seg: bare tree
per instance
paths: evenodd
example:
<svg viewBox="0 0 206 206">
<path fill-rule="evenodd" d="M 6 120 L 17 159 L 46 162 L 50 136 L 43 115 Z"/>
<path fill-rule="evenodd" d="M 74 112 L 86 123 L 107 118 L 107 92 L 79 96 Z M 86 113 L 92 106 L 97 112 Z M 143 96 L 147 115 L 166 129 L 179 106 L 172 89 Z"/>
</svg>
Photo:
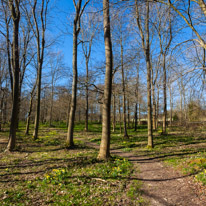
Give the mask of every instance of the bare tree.
<svg viewBox="0 0 206 206">
<path fill-rule="evenodd" d="M 145 35 L 144 33 L 140 16 L 139 9 L 138 1 L 136 0 L 135 0 L 136 12 L 136 16 L 137 24 L 139 29 L 142 42 L 142 46 L 144 51 L 147 69 L 147 108 L 148 134 L 148 147 L 153 147 L 153 141 L 152 122 L 152 116 L 151 97 L 151 65 L 150 54 L 149 29 L 149 17 L 150 5 L 149 0 L 146 1 L 146 9 L 145 28 Z"/>
<path fill-rule="evenodd" d="M 89 109 L 89 63 L 92 49 L 92 45 L 96 34 L 99 26 L 97 22 L 96 14 L 94 13 L 89 13 L 87 16 L 86 22 L 84 16 L 84 21 L 82 22 L 82 26 L 81 30 L 82 38 L 83 43 L 82 44 L 83 53 L 85 58 L 86 70 L 85 93 L 85 130 L 87 133 L 88 129 L 88 121 L 89 117 L 88 113 Z"/>
<path fill-rule="evenodd" d="M 72 64 L 73 68 L 73 77 L 72 90 L 71 107 L 69 117 L 69 122 L 67 136 L 66 143 L 68 147 L 70 147 L 74 146 L 73 135 L 74 124 L 76 107 L 77 91 L 78 69 L 77 71 L 77 55 L 78 37 L 81 28 L 80 25 L 81 21 L 81 17 L 87 4 L 89 3 L 89 0 L 86 1 L 83 7 L 82 6 L 82 0 L 78 0 L 77 4 L 75 0 L 73 0 L 74 5 L 75 9 L 75 17 L 73 23 L 73 60 Z"/>
<path fill-rule="evenodd" d="M 135 117 L 135 122 L 134 131 L 137 131 L 138 117 L 138 112 L 139 98 L 139 64 L 138 62 L 137 69 L 137 75 L 136 79 L 135 92 L 136 101 L 135 104 L 135 110 L 134 114 L 135 112 L 134 119 Z"/>
<path fill-rule="evenodd" d="M 162 56 L 162 60 L 163 78 L 163 96 L 164 94 L 163 103 L 163 122 L 162 133 L 165 134 L 166 134 L 166 130 L 167 114 L 167 76 L 166 59 L 172 40 L 173 37 L 172 32 L 171 12 L 170 9 L 166 8 L 159 6 L 161 7 L 157 7 L 157 10 L 160 12 L 157 12 L 158 16 L 158 25 L 157 30 L 159 39 L 160 49 L 160 55 Z M 162 19 L 163 15 L 165 17 L 164 20 Z"/>
<path fill-rule="evenodd" d="M 42 70 L 44 61 L 45 45 L 45 34 L 47 26 L 47 21 L 48 7 L 50 0 L 41 0 L 40 9 L 40 11 L 37 11 L 38 0 L 34 0 L 32 5 L 31 3 L 30 3 L 33 20 L 34 21 L 31 20 L 29 12 L 25 7 L 25 11 L 32 30 L 34 34 L 36 40 L 37 50 L 37 63 L 38 67 L 37 72 L 37 99 L 36 108 L 35 123 L 34 127 L 33 138 L 36 139 L 38 138 L 39 123 L 40 117 L 40 112 L 41 92 L 42 72 Z M 40 23 L 38 20 L 38 15 L 40 15 Z"/>
<path fill-rule="evenodd" d="M 102 136 L 101 140 L 100 149 L 98 157 L 98 159 L 102 159 L 105 160 L 109 158 L 110 156 L 110 118 L 111 102 L 112 82 L 112 73 L 113 65 L 112 44 L 111 40 L 110 23 L 109 4 L 109 0 L 103 0 L 103 6 L 104 26 L 104 37 L 105 47 L 106 67 L 105 80 L 104 95 L 103 106 L 102 117 L 103 115 L 102 124 Z"/>
<path fill-rule="evenodd" d="M 36 83 L 35 81 L 35 84 L 34 84 L 32 89 L 30 93 L 30 98 L 29 109 L 26 122 L 26 127 L 25 134 L 28 135 L 29 133 L 30 126 L 31 112 L 32 114 L 33 100 L 35 95 Z"/>
<path fill-rule="evenodd" d="M 16 132 L 18 121 L 19 100 L 19 76 L 20 72 L 19 57 L 19 33 L 20 13 L 20 0 L 9 0 L 9 8 L 10 10 L 13 23 L 13 32 L 12 51 L 12 62 L 13 82 L 13 98 L 12 111 L 10 128 L 9 141 L 7 146 L 7 150 L 9 151 L 13 151 L 15 147 L 16 141 Z"/>
</svg>

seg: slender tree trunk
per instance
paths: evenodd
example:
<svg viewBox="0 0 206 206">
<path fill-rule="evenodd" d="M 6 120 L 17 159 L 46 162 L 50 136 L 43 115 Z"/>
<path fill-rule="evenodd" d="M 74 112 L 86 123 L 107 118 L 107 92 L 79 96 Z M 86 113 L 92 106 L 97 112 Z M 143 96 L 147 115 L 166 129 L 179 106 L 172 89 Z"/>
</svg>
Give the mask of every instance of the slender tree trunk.
<svg viewBox="0 0 206 206">
<path fill-rule="evenodd" d="M 135 122 L 134 131 L 138 130 L 137 129 L 137 125 L 138 115 L 137 116 L 138 108 L 138 103 L 136 103 L 135 106 L 135 114 L 134 112 L 135 116 L 134 114 L 135 118 Z"/>
<path fill-rule="evenodd" d="M 89 61 L 86 57 L 86 91 L 85 106 L 85 131 L 88 132 L 88 120 L 89 116 L 88 118 L 89 103 L 88 98 L 89 100 L 88 87 L 89 78 L 89 74 L 88 67 Z"/>
<path fill-rule="evenodd" d="M 51 98 L 50 112 L 50 118 L 49 122 L 50 126 L 52 126 L 53 114 L 53 104 L 54 94 L 54 90 L 53 79 L 52 81 L 52 85 Z"/>
<path fill-rule="evenodd" d="M 139 13 L 138 2 L 139 1 L 135 0 L 136 9 L 137 23 L 138 26 L 140 31 L 140 35 L 142 40 L 142 45 L 144 50 L 146 62 L 147 70 L 147 107 L 148 131 L 148 147 L 153 148 L 153 141 L 152 122 L 152 115 L 151 98 L 151 66 L 150 55 L 150 51 L 149 32 L 149 0 L 147 0 L 146 5 L 146 13 L 145 26 L 146 38 L 145 38 L 142 27 Z"/>
<path fill-rule="evenodd" d="M 7 102 L 8 98 L 7 91 L 5 91 L 5 97 L 4 106 L 3 115 L 2 120 L 3 118 L 3 125 L 4 123 L 4 126 L 7 121 Z M 8 88 L 7 79 L 6 80 L 6 88 Z"/>
<path fill-rule="evenodd" d="M 135 110 L 135 114 L 134 112 L 135 116 L 135 126 L 134 131 L 138 130 L 137 129 L 138 119 L 138 110 L 139 96 L 139 64 L 137 67 L 137 77 L 136 82 L 137 80 L 136 84 L 136 88 L 135 93 L 136 99 Z"/>
<path fill-rule="evenodd" d="M 167 83 L 166 68 L 166 57 L 164 53 L 163 56 L 163 124 L 162 133 L 165 134 L 166 134 L 167 120 L 167 90 L 166 92 L 167 88 Z"/>
<path fill-rule="evenodd" d="M 35 85 L 34 85 L 30 94 L 30 102 L 28 114 L 26 126 L 25 134 L 28 135 L 29 133 L 30 121 L 32 110 L 33 105 L 33 101 L 35 94 L 34 94 L 36 86 L 36 82 Z"/>
<path fill-rule="evenodd" d="M 10 45 L 9 34 L 10 36 L 9 31 L 9 22 L 6 20 L 6 32 L 7 30 L 6 37 L 7 53 L 8 71 L 9 69 L 10 82 L 12 93 L 12 100 L 13 98 L 13 78 L 12 71 L 11 58 L 10 49 Z M 6 19 L 6 17 L 4 18 Z"/>
<path fill-rule="evenodd" d="M 159 120 L 158 122 L 159 118 L 159 86 L 157 89 L 157 101 L 156 114 L 156 128 L 158 128 L 158 124 Z"/>
<path fill-rule="evenodd" d="M 9 139 L 8 143 L 7 148 L 8 151 L 12 151 L 15 149 L 16 141 L 16 133 L 18 118 L 19 97 L 19 78 L 20 74 L 19 57 L 19 26 L 20 16 L 19 5 L 19 1 L 17 1 L 15 6 L 14 7 L 13 1 L 9 1 L 9 6 L 11 11 L 13 22 L 13 47 L 12 52 L 13 52 L 12 56 L 13 64 L 13 76 L 14 74 L 13 83 L 13 99 L 12 110 L 11 119 L 10 130 Z"/>
<path fill-rule="evenodd" d="M 124 134 L 124 138 L 126 139 L 130 138 L 129 137 L 127 133 L 127 123 L 126 118 L 127 120 L 126 115 L 126 97 L 125 84 L 124 69 L 123 54 L 123 46 L 122 39 L 120 40 L 121 50 L 121 65 L 122 79 L 122 83 L 123 99 L 123 118 Z"/>
<path fill-rule="evenodd" d="M 0 112 L 0 131 L 2 131 L 3 117 L 3 113 L 5 112 L 3 112 L 4 98 L 4 91 L 2 91 L 3 94 L 2 95 L 0 107 L 1 111 Z"/>
<path fill-rule="evenodd" d="M 180 92 L 180 123 L 182 126 L 183 122 L 183 88 L 182 75 L 180 78 L 179 90 Z"/>
<path fill-rule="evenodd" d="M 171 84 L 170 86 L 170 126 L 172 126 L 172 122 L 173 110 L 173 104 L 172 91 Z"/>
<path fill-rule="evenodd" d="M 122 126 L 121 113 L 121 108 L 120 95 L 119 98 L 119 121 L 120 129 L 120 133 L 122 133 Z"/>
<path fill-rule="evenodd" d="M 128 124 L 128 128 L 130 128 L 130 103 L 129 98 L 128 96 L 127 103 L 127 112 Z"/>
<path fill-rule="evenodd" d="M 34 127 L 33 137 L 35 141 L 38 137 L 39 126 L 40 114 L 40 110 L 41 104 L 40 106 L 41 100 L 41 86 L 42 70 L 42 64 L 43 62 L 38 63 L 41 64 L 38 67 L 37 88 L 37 98 L 36 109 L 36 113 Z"/>
<path fill-rule="evenodd" d="M 83 12 L 85 8 L 89 1 L 88 1 L 85 3 L 83 8 L 81 10 L 82 0 L 79 0 L 77 4 L 74 2 L 76 13 L 73 24 L 73 59 L 72 63 L 73 69 L 73 76 L 72 89 L 71 106 L 69 118 L 69 122 L 67 136 L 66 143 L 68 147 L 72 147 L 74 146 L 73 135 L 74 125 L 76 108 L 77 98 L 77 82 L 78 78 L 77 61 L 77 57 L 78 37 L 80 30 L 80 19 Z"/>
<path fill-rule="evenodd" d="M 141 118 L 141 104 L 139 102 L 138 107 L 138 124 L 140 124 Z"/>
<path fill-rule="evenodd" d="M 69 100 L 68 108 L 67 113 L 67 124 L 66 124 L 68 128 L 69 122 L 69 117 L 71 105 L 71 101 Z"/>
<path fill-rule="evenodd" d="M 30 121 L 32 109 L 33 103 L 33 97 L 31 94 L 30 101 L 29 110 L 27 119 L 26 128 L 25 134 L 28 135 L 29 133 Z"/>
<path fill-rule="evenodd" d="M 113 94 L 113 132 L 115 132 L 116 122 L 116 106 L 115 103 L 116 105 L 115 98 L 115 91 Z"/>
<path fill-rule="evenodd" d="M 157 129 L 156 126 L 156 106 L 155 91 L 155 86 L 152 82 L 152 101 L 153 99 L 152 103 L 153 103 L 152 107 L 153 113 L 152 111 L 153 121 L 152 120 L 153 123 L 153 129 L 156 130 Z"/>
<path fill-rule="evenodd" d="M 77 81 L 78 77 L 77 68 L 77 37 L 78 35 L 77 30 L 77 26 L 74 21 L 73 38 L 73 76 L 72 91 L 71 106 L 69 118 L 69 123 L 68 127 L 67 138 L 66 142 L 68 147 L 73 147 L 74 145 L 73 137 L 73 133 L 75 117 L 76 108 L 77 96 Z"/>
<path fill-rule="evenodd" d="M 146 49 L 145 53 L 146 57 L 147 73 L 147 107 L 148 115 L 147 113 L 148 123 L 148 147 L 153 148 L 153 140 L 152 123 L 152 115 L 151 98 L 151 69 L 150 54 L 150 50 L 149 33 L 149 1 L 147 0 L 146 7 L 147 7 L 146 22 Z"/>
<path fill-rule="evenodd" d="M 111 102 L 112 82 L 112 65 L 113 67 L 112 58 L 112 46 L 110 28 L 109 4 L 109 0 L 103 0 L 103 6 L 104 26 L 104 37 L 105 47 L 106 67 L 105 82 L 104 95 L 103 106 L 103 110 L 102 115 L 103 113 L 102 130 L 102 136 L 98 158 L 99 159 L 107 160 L 110 156 L 110 118 Z"/>
<path fill-rule="evenodd" d="M 41 8 L 41 12 L 40 16 L 41 22 L 41 33 L 40 35 L 40 30 L 36 16 L 36 9 L 37 1 L 34 1 L 34 4 L 32 10 L 33 18 L 35 26 L 36 31 L 36 35 L 37 51 L 38 71 L 37 72 L 37 96 L 36 111 L 34 127 L 33 136 L 33 137 L 35 141 L 38 137 L 39 125 L 40 120 L 41 96 L 41 88 L 42 74 L 42 70 L 44 58 L 45 40 L 46 21 L 46 17 L 48 5 L 49 1 L 46 1 L 46 6 L 45 3 L 44 5 L 45 1 L 42 1 Z"/>
</svg>

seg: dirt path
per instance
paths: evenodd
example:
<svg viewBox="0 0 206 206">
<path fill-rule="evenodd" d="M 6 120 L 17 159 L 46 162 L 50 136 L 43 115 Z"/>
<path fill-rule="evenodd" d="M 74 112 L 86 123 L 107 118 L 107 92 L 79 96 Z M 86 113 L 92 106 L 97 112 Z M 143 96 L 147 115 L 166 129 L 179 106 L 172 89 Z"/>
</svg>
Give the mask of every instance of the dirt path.
<svg viewBox="0 0 206 206">
<path fill-rule="evenodd" d="M 151 158 L 147 156 L 136 156 L 130 152 L 125 153 L 120 150 L 111 150 L 112 154 L 115 154 L 119 156 L 124 157 L 129 159 L 129 161 L 133 162 L 135 167 L 136 167 L 138 172 L 132 178 L 140 180 L 144 183 L 142 189 L 143 193 L 143 197 L 149 201 L 151 206 L 206 206 L 206 197 L 198 192 L 197 187 L 190 176 L 185 176 L 180 173 L 172 168 L 166 165 L 158 159 Z M 93 147 L 97 149 L 100 147 L 95 144 L 96 143 L 86 142 L 86 145 Z"/>
</svg>

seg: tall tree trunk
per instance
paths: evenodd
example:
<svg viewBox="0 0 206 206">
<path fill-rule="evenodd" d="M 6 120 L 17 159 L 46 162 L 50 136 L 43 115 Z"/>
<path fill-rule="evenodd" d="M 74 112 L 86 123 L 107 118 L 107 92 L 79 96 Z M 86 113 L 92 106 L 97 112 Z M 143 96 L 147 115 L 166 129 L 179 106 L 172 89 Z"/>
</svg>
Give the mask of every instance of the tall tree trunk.
<svg viewBox="0 0 206 206">
<path fill-rule="evenodd" d="M 34 85 L 30 94 L 30 102 L 28 114 L 27 119 L 26 127 L 25 134 L 28 135 L 29 133 L 30 121 L 32 110 L 33 105 L 33 101 L 35 94 L 36 82 L 35 85 Z"/>
<path fill-rule="evenodd" d="M 141 104 L 139 102 L 138 107 L 138 124 L 140 124 L 141 118 Z"/>
<path fill-rule="evenodd" d="M 26 125 L 25 135 L 28 135 L 29 133 L 30 121 L 32 109 L 33 103 L 33 97 L 31 94 L 30 101 L 30 102 L 28 114 Z"/>
<path fill-rule="evenodd" d="M 78 35 L 77 30 L 77 26 L 75 22 L 74 21 L 73 36 L 73 75 L 72 92 L 71 105 L 69 119 L 69 123 L 68 127 L 67 138 L 66 143 L 68 147 L 70 147 L 74 146 L 73 136 L 73 132 L 74 126 L 75 116 L 77 97 L 77 81 L 78 77 L 77 68 L 77 39 Z"/>
<path fill-rule="evenodd" d="M 137 67 L 137 75 L 136 82 L 137 80 L 136 84 L 135 95 L 136 99 L 135 110 L 134 115 L 135 113 L 135 126 L 134 131 L 138 130 L 137 129 L 138 119 L 138 110 L 139 96 L 139 64 Z"/>
<path fill-rule="evenodd" d="M 116 122 L 116 104 L 115 99 L 116 95 L 115 97 L 115 91 L 113 94 L 113 132 L 115 132 Z"/>
<path fill-rule="evenodd" d="M 166 57 L 164 53 L 163 55 L 163 122 L 162 133 L 165 134 L 166 134 L 167 120 L 167 83 L 166 68 Z"/>
<path fill-rule="evenodd" d="M 74 125 L 76 108 L 77 98 L 77 81 L 78 77 L 77 64 L 77 57 L 78 37 L 80 30 L 80 20 L 84 10 L 89 1 L 90 0 L 87 0 L 83 7 L 84 8 L 81 8 L 82 2 L 82 0 L 78 0 L 78 3 L 76 4 L 75 0 L 72 2 L 74 2 L 75 10 L 76 12 L 73 24 L 73 59 L 72 63 L 73 69 L 73 76 L 72 89 L 71 106 L 69 118 L 69 122 L 67 136 L 66 143 L 68 147 L 72 147 L 74 146 L 73 135 Z"/>
<path fill-rule="evenodd" d="M 38 67 L 37 88 L 37 98 L 36 109 L 36 113 L 34 127 L 33 137 L 35 141 L 38 137 L 39 125 L 40 115 L 40 111 L 41 95 L 41 85 L 42 71 L 42 62 L 40 62 L 41 65 L 39 66 Z"/>
<path fill-rule="evenodd" d="M 138 103 L 135 103 L 135 110 L 134 115 L 135 113 L 134 117 L 135 115 L 135 122 L 134 131 L 138 130 L 137 129 L 137 122 L 138 118 L 137 111 L 138 113 L 137 109 L 138 111 Z"/>
<path fill-rule="evenodd" d="M 7 105 L 8 96 L 7 93 L 7 89 L 5 92 L 5 97 L 4 106 L 3 115 L 2 120 L 3 118 L 3 125 L 4 123 L 4 126 L 7 121 L 7 108 L 8 110 Z M 6 88 L 8 88 L 7 78 L 6 81 Z"/>
<path fill-rule="evenodd" d="M 127 103 L 127 112 L 128 124 L 128 128 L 130 128 L 130 103 L 129 98 L 128 96 Z"/>
<path fill-rule="evenodd" d="M 173 101 L 172 92 L 171 83 L 170 85 L 170 89 L 169 87 L 170 91 L 170 126 L 172 126 L 172 122 L 173 110 Z"/>
<path fill-rule="evenodd" d="M 139 1 L 135 0 L 136 10 L 137 24 L 139 28 L 140 32 L 141 40 L 142 40 L 142 44 L 144 51 L 147 69 L 147 107 L 148 131 L 148 147 L 153 148 L 153 140 L 152 121 L 152 115 L 151 98 L 151 70 L 150 51 L 149 32 L 149 0 L 147 0 L 146 5 L 146 13 L 145 26 L 146 38 L 145 38 L 142 27 L 141 23 L 141 19 L 139 13 L 138 2 Z"/>
<path fill-rule="evenodd" d="M 85 105 L 85 131 L 88 132 L 88 120 L 89 116 L 88 118 L 89 103 L 88 98 L 89 100 L 88 88 L 89 76 L 89 72 L 88 67 L 89 61 L 87 57 L 86 60 L 86 90 Z"/>
<path fill-rule="evenodd" d="M 9 139 L 8 143 L 7 148 L 8 151 L 12 151 L 15 149 L 16 141 L 16 133 L 18 118 L 19 97 L 19 77 L 20 73 L 19 58 L 19 26 L 20 16 L 19 5 L 19 1 L 16 1 L 14 6 L 14 4 L 13 1 L 9 1 L 9 5 L 12 17 L 13 23 L 13 45 L 12 53 L 13 73 L 14 76 L 13 81 L 13 99 L 12 110 L 11 119 L 10 130 Z"/>
<path fill-rule="evenodd" d="M 120 95 L 119 98 L 119 121 L 120 129 L 120 133 L 122 133 L 122 126 L 121 113 L 121 108 Z"/>
<path fill-rule="evenodd" d="M 42 70 L 44 58 L 45 41 L 46 21 L 47 10 L 49 1 L 46 1 L 46 5 L 44 0 L 42 0 L 41 7 L 40 20 L 41 18 L 41 35 L 40 32 L 40 27 L 36 16 L 36 12 L 37 0 L 35 0 L 32 9 L 32 13 L 36 31 L 35 37 L 36 35 L 37 51 L 37 60 L 38 64 L 37 79 L 37 95 L 36 112 L 35 119 L 33 137 L 35 141 L 38 137 L 39 125 L 40 118 L 41 98 L 41 88 L 42 74 Z"/>
<path fill-rule="evenodd" d="M 158 128 L 159 116 L 159 86 L 157 89 L 157 100 L 156 113 L 156 128 Z"/>
<path fill-rule="evenodd" d="M 127 133 L 127 123 L 126 118 L 127 120 L 126 115 L 126 97 L 125 84 L 124 69 L 123 51 L 123 45 L 122 38 L 120 39 L 121 51 L 121 66 L 122 80 L 122 84 L 123 100 L 123 120 L 124 134 L 124 138 L 126 139 L 130 138 L 129 137 Z"/>
<path fill-rule="evenodd" d="M 49 122 L 50 126 L 52 126 L 53 114 L 53 103 L 54 95 L 54 91 L 53 78 L 52 79 L 52 85 L 51 98 L 50 112 L 50 118 Z"/>
<path fill-rule="evenodd" d="M 110 156 L 110 118 L 111 102 L 112 82 L 112 65 L 113 67 L 112 58 L 112 46 L 110 28 L 109 4 L 109 0 L 103 0 L 103 7 L 104 27 L 104 37 L 105 47 L 106 67 L 105 80 L 104 95 L 103 106 L 103 110 L 102 115 L 103 113 L 102 128 L 102 136 L 101 140 L 100 149 L 98 157 L 98 159 L 102 159 L 105 160 L 109 158 Z"/>
<path fill-rule="evenodd" d="M 146 30 L 146 47 L 145 54 L 146 58 L 147 72 L 147 107 L 148 129 L 148 147 L 153 148 L 153 140 L 152 123 L 152 115 L 151 98 L 151 67 L 150 54 L 150 50 L 149 33 L 149 0 L 147 0 L 146 6 L 147 11 L 146 18 L 146 26 L 145 24 Z"/>
<path fill-rule="evenodd" d="M 69 98 L 69 102 L 67 112 L 67 124 L 66 124 L 68 128 L 69 122 L 69 117 L 71 105 L 71 100 Z"/>
<path fill-rule="evenodd" d="M 5 108 L 3 108 L 4 102 L 4 97 L 5 95 L 3 90 L 2 89 L 2 94 L 3 92 L 0 105 L 1 112 L 0 110 L 0 131 L 2 131 L 3 117 L 3 113 L 4 113 L 3 109 Z"/>
<path fill-rule="evenodd" d="M 155 91 L 155 84 L 152 83 L 152 101 L 153 99 L 152 103 L 153 103 L 152 107 L 153 113 L 152 111 L 153 122 L 152 120 L 153 125 L 153 129 L 156 130 L 157 129 L 156 126 L 156 106 Z"/>
</svg>

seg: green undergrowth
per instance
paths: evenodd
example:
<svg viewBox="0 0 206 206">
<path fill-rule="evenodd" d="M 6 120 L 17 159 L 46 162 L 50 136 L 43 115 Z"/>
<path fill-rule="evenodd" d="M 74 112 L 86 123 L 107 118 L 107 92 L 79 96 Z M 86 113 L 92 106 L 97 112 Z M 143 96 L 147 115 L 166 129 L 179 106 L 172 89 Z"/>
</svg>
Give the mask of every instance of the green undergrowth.
<svg viewBox="0 0 206 206">
<path fill-rule="evenodd" d="M 73 155 L 73 159 L 68 160 L 66 164 L 67 166 L 53 168 L 46 171 L 42 171 L 42 174 L 35 177 L 26 175 L 24 180 L 17 176 L 16 175 L 15 184 L 8 185 L 0 191 L 1 205 L 118 205 L 123 201 L 127 205 L 143 205 L 144 202 L 141 196 L 140 187 L 141 184 L 138 181 L 134 182 L 130 178 L 133 171 L 133 166 L 127 159 L 113 158 L 106 162 L 96 160 L 96 152 L 91 153 L 85 152 L 81 156 L 77 155 Z M 5 172 L 12 175 L 12 171 L 8 172 L 5 168 Z M 132 185 L 131 187 L 127 187 L 128 184 Z"/>
<path fill-rule="evenodd" d="M 194 176 L 195 180 L 196 180 L 200 182 L 204 185 L 206 185 L 206 152 L 198 152 L 198 153 L 191 155 L 187 155 L 183 158 L 171 158 L 165 161 L 167 163 L 179 169 L 186 175 L 196 175 Z"/>
<path fill-rule="evenodd" d="M 182 171 L 183 175 L 193 175 L 195 179 L 205 185 L 206 183 L 206 156 L 205 158 L 206 150 L 205 146 L 206 142 L 205 134 L 201 131 L 194 133 L 184 131 L 184 133 L 180 132 L 181 131 L 178 127 L 169 128 L 167 131 L 168 133 L 164 135 L 160 133 L 162 132 L 160 127 L 154 134 L 154 148 L 147 148 L 147 128 L 144 126 L 138 126 L 136 133 L 133 129 L 128 129 L 129 139 L 124 139 L 123 134 L 119 134 L 118 131 L 111 133 L 111 147 L 114 149 L 120 149 L 124 152 L 132 152 L 139 156 L 147 156 L 147 158 L 153 160 L 157 159 L 158 160 L 163 161 L 167 164 L 171 165 L 177 169 Z M 96 135 L 92 137 L 91 136 L 90 141 L 95 143 L 100 144 L 101 139 L 101 135 Z M 177 133 L 174 133 L 176 129 Z"/>
<path fill-rule="evenodd" d="M 75 146 L 71 149 L 66 149 L 65 145 L 66 131 L 56 125 L 50 128 L 45 125 L 40 125 L 39 138 L 36 140 L 33 139 L 31 134 L 26 136 L 24 133 L 25 125 L 21 124 L 19 127 L 17 139 L 17 150 L 12 153 L 3 153 L 6 144 L 1 144 L 0 180 L 0 205 L 50 205 L 127 205 L 145 205 L 147 204 L 142 197 L 141 190 L 141 182 L 137 180 L 133 180 L 131 177 L 135 171 L 132 163 L 125 159 L 117 157 L 113 157 L 105 162 L 96 160 L 98 151 L 86 146 L 83 140 L 74 140 Z M 75 136 L 82 136 L 82 133 L 75 132 Z M 92 127 L 96 127 L 97 132 L 99 129 L 97 124 Z M 2 137 L 5 134 L 1 133 Z"/>
</svg>

